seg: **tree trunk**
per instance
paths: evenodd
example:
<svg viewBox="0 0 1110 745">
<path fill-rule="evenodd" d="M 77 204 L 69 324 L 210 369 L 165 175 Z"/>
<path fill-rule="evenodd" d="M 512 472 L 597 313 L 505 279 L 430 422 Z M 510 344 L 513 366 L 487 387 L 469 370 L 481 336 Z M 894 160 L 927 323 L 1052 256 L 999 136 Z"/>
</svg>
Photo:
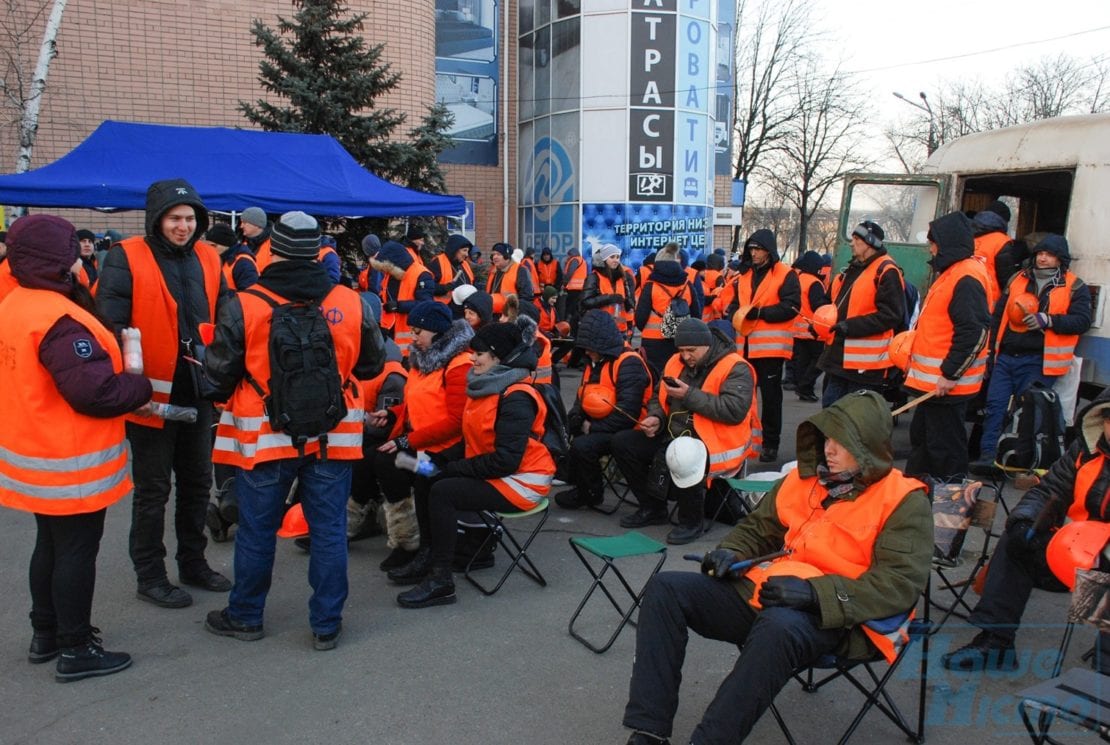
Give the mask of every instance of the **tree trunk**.
<svg viewBox="0 0 1110 745">
<path fill-rule="evenodd" d="M 56 39 L 61 23 L 67 0 L 54 0 L 53 7 L 45 28 L 33 79 L 31 85 L 30 94 L 24 104 L 19 133 L 20 146 L 15 173 L 23 173 L 30 169 L 33 146 L 36 138 L 41 100 L 46 84 L 46 80 L 50 64 L 57 53 Z"/>
</svg>

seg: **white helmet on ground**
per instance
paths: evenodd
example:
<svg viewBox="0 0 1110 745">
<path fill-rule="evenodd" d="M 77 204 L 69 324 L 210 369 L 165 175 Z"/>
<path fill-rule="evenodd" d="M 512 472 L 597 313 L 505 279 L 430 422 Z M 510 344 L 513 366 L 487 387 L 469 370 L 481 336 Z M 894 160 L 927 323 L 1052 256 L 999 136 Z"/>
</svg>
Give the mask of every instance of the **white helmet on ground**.
<svg viewBox="0 0 1110 745">
<path fill-rule="evenodd" d="M 688 436 L 680 436 L 672 441 L 667 447 L 665 455 L 666 463 L 670 472 L 672 480 L 677 487 L 682 488 L 692 487 L 705 479 L 708 456 L 707 448 L 701 440 Z"/>
</svg>

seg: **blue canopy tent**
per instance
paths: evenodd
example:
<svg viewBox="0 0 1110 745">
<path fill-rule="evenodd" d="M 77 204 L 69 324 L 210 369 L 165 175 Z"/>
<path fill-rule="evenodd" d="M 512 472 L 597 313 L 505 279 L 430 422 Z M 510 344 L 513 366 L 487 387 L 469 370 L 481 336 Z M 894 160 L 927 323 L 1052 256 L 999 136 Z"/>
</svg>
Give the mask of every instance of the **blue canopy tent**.
<svg viewBox="0 0 1110 745">
<path fill-rule="evenodd" d="M 431 194 L 395 185 L 378 177 L 360 166 L 336 140 L 329 136 L 209 127 L 187 127 L 112 121 L 108 119 L 72 151 L 51 164 L 20 174 L 0 175 L 0 204 L 24 206 L 88 208 L 109 211 L 144 209 L 146 189 L 153 181 L 183 177 L 195 186 L 209 210 L 240 211 L 251 205 L 275 213 L 298 209 L 319 216 L 354 217 L 453 216 L 465 214 L 465 201 L 461 196 Z"/>
</svg>

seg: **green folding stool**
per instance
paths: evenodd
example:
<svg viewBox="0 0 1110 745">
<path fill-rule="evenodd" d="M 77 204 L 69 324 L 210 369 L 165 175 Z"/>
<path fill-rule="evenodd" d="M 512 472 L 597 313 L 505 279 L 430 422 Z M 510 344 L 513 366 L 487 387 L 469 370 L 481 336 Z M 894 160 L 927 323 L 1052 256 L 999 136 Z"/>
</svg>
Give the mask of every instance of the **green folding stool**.
<svg viewBox="0 0 1110 745">
<path fill-rule="evenodd" d="M 570 545 L 593 579 L 592 584 L 573 614 L 568 625 L 570 635 L 592 651 L 599 654 L 608 650 L 626 625 L 637 623 L 631 618 L 639 607 L 648 580 L 660 570 L 666 558 L 667 546 L 638 532 L 632 531 L 619 536 L 592 537 L 586 536 L 569 538 Z M 600 588 L 621 619 L 609 638 L 602 646 L 597 646 L 575 630 L 575 624 L 594 592 Z M 616 565 L 617 559 L 654 555 L 658 558 L 643 586 L 638 590 L 634 589 Z M 627 607 L 623 606 L 604 583 L 605 576 L 610 570 L 620 582 L 630 601 Z M 602 561 L 599 572 L 588 558 L 587 553 Z"/>
</svg>

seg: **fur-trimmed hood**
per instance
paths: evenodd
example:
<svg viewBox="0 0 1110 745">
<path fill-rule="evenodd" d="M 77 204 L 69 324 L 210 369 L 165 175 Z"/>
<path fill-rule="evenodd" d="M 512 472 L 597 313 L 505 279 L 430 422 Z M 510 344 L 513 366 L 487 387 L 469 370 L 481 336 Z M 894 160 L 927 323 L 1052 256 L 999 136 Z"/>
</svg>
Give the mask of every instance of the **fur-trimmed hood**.
<svg viewBox="0 0 1110 745">
<path fill-rule="evenodd" d="M 418 350 L 415 346 L 410 347 L 409 354 L 411 366 L 422 373 L 427 374 L 446 367 L 453 358 L 460 353 L 468 350 L 470 342 L 474 335 L 474 331 L 464 319 L 454 320 L 448 330 L 435 336 L 428 350 Z"/>
</svg>

